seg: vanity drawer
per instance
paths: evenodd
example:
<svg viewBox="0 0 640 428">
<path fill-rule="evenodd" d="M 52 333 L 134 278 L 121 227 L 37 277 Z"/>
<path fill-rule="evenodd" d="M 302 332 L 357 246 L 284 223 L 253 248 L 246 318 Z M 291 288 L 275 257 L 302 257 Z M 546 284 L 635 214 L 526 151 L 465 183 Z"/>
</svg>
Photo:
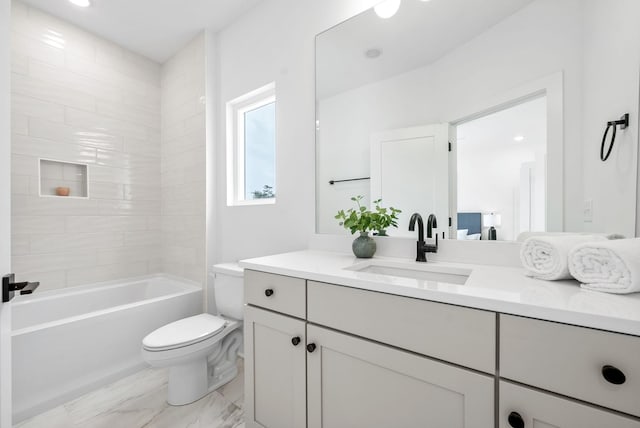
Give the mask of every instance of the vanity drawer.
<svg viewBox="0 0 640 428">
<path fill-rule="evenodd" d="M 246 303 L 252 305 L 295 316 L 301 318 L 305 318 L 306 297 L 305 292 L 305 279 L 285 276 L 249 270 L 245 270 L 244 278 L 245 290 L 245 299 Z"/>
<path fill-rule="evenodd" d="M 640 338 L 633 336 L 508 315 L 500 315 L 500 376 L 630 414 L 640 416 Z M 625 379 L 618 378 L 621 371 Z M 617 382 L 625 381 L 620 384 L 615 384 L 610 381 Z"/>
<path fill-rule="evenodd" d="M 496 315 L 492 312 L 477 310 L 405 297 L 329 284 L 307 281 L 308 303 L 308 321 L 411 351 L 489 373 L 495 373 L 495 342 L 496 334 L 495 325 Z"/>
</svg>

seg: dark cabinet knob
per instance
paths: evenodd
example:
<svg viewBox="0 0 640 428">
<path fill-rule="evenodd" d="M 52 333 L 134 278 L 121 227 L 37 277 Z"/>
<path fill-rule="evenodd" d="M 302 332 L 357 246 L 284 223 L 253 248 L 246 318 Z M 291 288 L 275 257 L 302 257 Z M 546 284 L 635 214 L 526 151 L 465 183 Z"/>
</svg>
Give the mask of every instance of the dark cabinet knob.
<svg viewBox="0 0 640 428">
<path fill-rule="evenodd" d="M 308 352 L 311 353 L 315 351 L 316 347 L 316 345 L 312 343 L 311 343 L 307 345 L 307 348 L 306 346 Z"/>
<path fill-rule="evenodd" d="M 523 428 L 525 427 L 525 423 L 522 417 L 519 413 L 515 412 L 511 412 L 508 417 L 508 422 L 511 427 L 516 428 Z"/>
<path fill-rule="evenodd" d="M 268 297 L 270 297 L 274 294 L 274 290 L 272 289 L 266 289 L 265 291 L 265 295 Z"/>
<path fill-rule="evenodd" d="M 606 365 L 602 367 L 602 374 L 606 381 L 612 384 L 616 385 L 620 385 L 625 383 L 626 377 L 622 371 L 615 367 L 610 365 Z"/>
<path fill-rule="evenodd" d="M 299 337 L 295 337 L 291 339 L 291 343 L 295 346 L 296 346 L 301 342 L 301 338 Z"/>
</svg>

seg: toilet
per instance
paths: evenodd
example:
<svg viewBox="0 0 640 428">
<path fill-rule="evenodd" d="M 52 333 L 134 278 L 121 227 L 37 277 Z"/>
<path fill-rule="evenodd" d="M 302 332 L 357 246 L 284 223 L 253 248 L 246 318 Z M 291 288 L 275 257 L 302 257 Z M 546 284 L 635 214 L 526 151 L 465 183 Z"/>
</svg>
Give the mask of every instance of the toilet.
<svg viewBox="0 0 640 428">
<path fill-rule="evenodd" d="M 142 342 L 142 355 L 144 360 L 153 367 L 169 367 L 169 373 L 167 402 L 171 405 L 185 405 L 193 402 L 232 380 L 237 374 L 236 360 L 242 345 L 243 294 L 243 269 L 236 264 L 228 263 L 213 266 L 210 275 L 213 293 L 209 287 L 209 296 L 215 295 L 215 307 L 209 299 L 209 308 L 217 307 L 217 315 L 205 313 L 178 320 L 157 329 L 146 336 Z"/>
</svg>

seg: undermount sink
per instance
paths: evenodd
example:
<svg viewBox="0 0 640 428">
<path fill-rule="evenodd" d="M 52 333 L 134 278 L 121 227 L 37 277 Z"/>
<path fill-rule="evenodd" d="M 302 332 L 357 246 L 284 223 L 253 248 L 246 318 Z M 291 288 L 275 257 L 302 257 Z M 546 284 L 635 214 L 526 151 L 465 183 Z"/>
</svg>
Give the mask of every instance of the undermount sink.
<svg viewBox="0 0 640 428">
<path fill-rule="evenodd" d="M 472 271 L 468 269 L 451 267 L 429 264 L 406 263 L 386 261 L 372 260 L 347 267 L 346 270 L 398 277 L 410 278 L 414 279 L 448 283 L 461 285 L 465 284 Z"/>
</svg>

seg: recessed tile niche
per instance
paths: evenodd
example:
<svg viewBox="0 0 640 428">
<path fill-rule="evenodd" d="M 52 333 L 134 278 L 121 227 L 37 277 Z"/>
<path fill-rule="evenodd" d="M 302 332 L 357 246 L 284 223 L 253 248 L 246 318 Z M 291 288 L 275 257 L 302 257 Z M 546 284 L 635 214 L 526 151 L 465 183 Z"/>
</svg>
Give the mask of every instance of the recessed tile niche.
<svg viewBox="0 0 640 428">
<path fill-rule="evenodd" d="M 40 177 L 40 196 L 88 198 L 88 176 L 87 165 L 58 161 L 44 159 L 40 159 L 39 169 Z"/>
</svg>

